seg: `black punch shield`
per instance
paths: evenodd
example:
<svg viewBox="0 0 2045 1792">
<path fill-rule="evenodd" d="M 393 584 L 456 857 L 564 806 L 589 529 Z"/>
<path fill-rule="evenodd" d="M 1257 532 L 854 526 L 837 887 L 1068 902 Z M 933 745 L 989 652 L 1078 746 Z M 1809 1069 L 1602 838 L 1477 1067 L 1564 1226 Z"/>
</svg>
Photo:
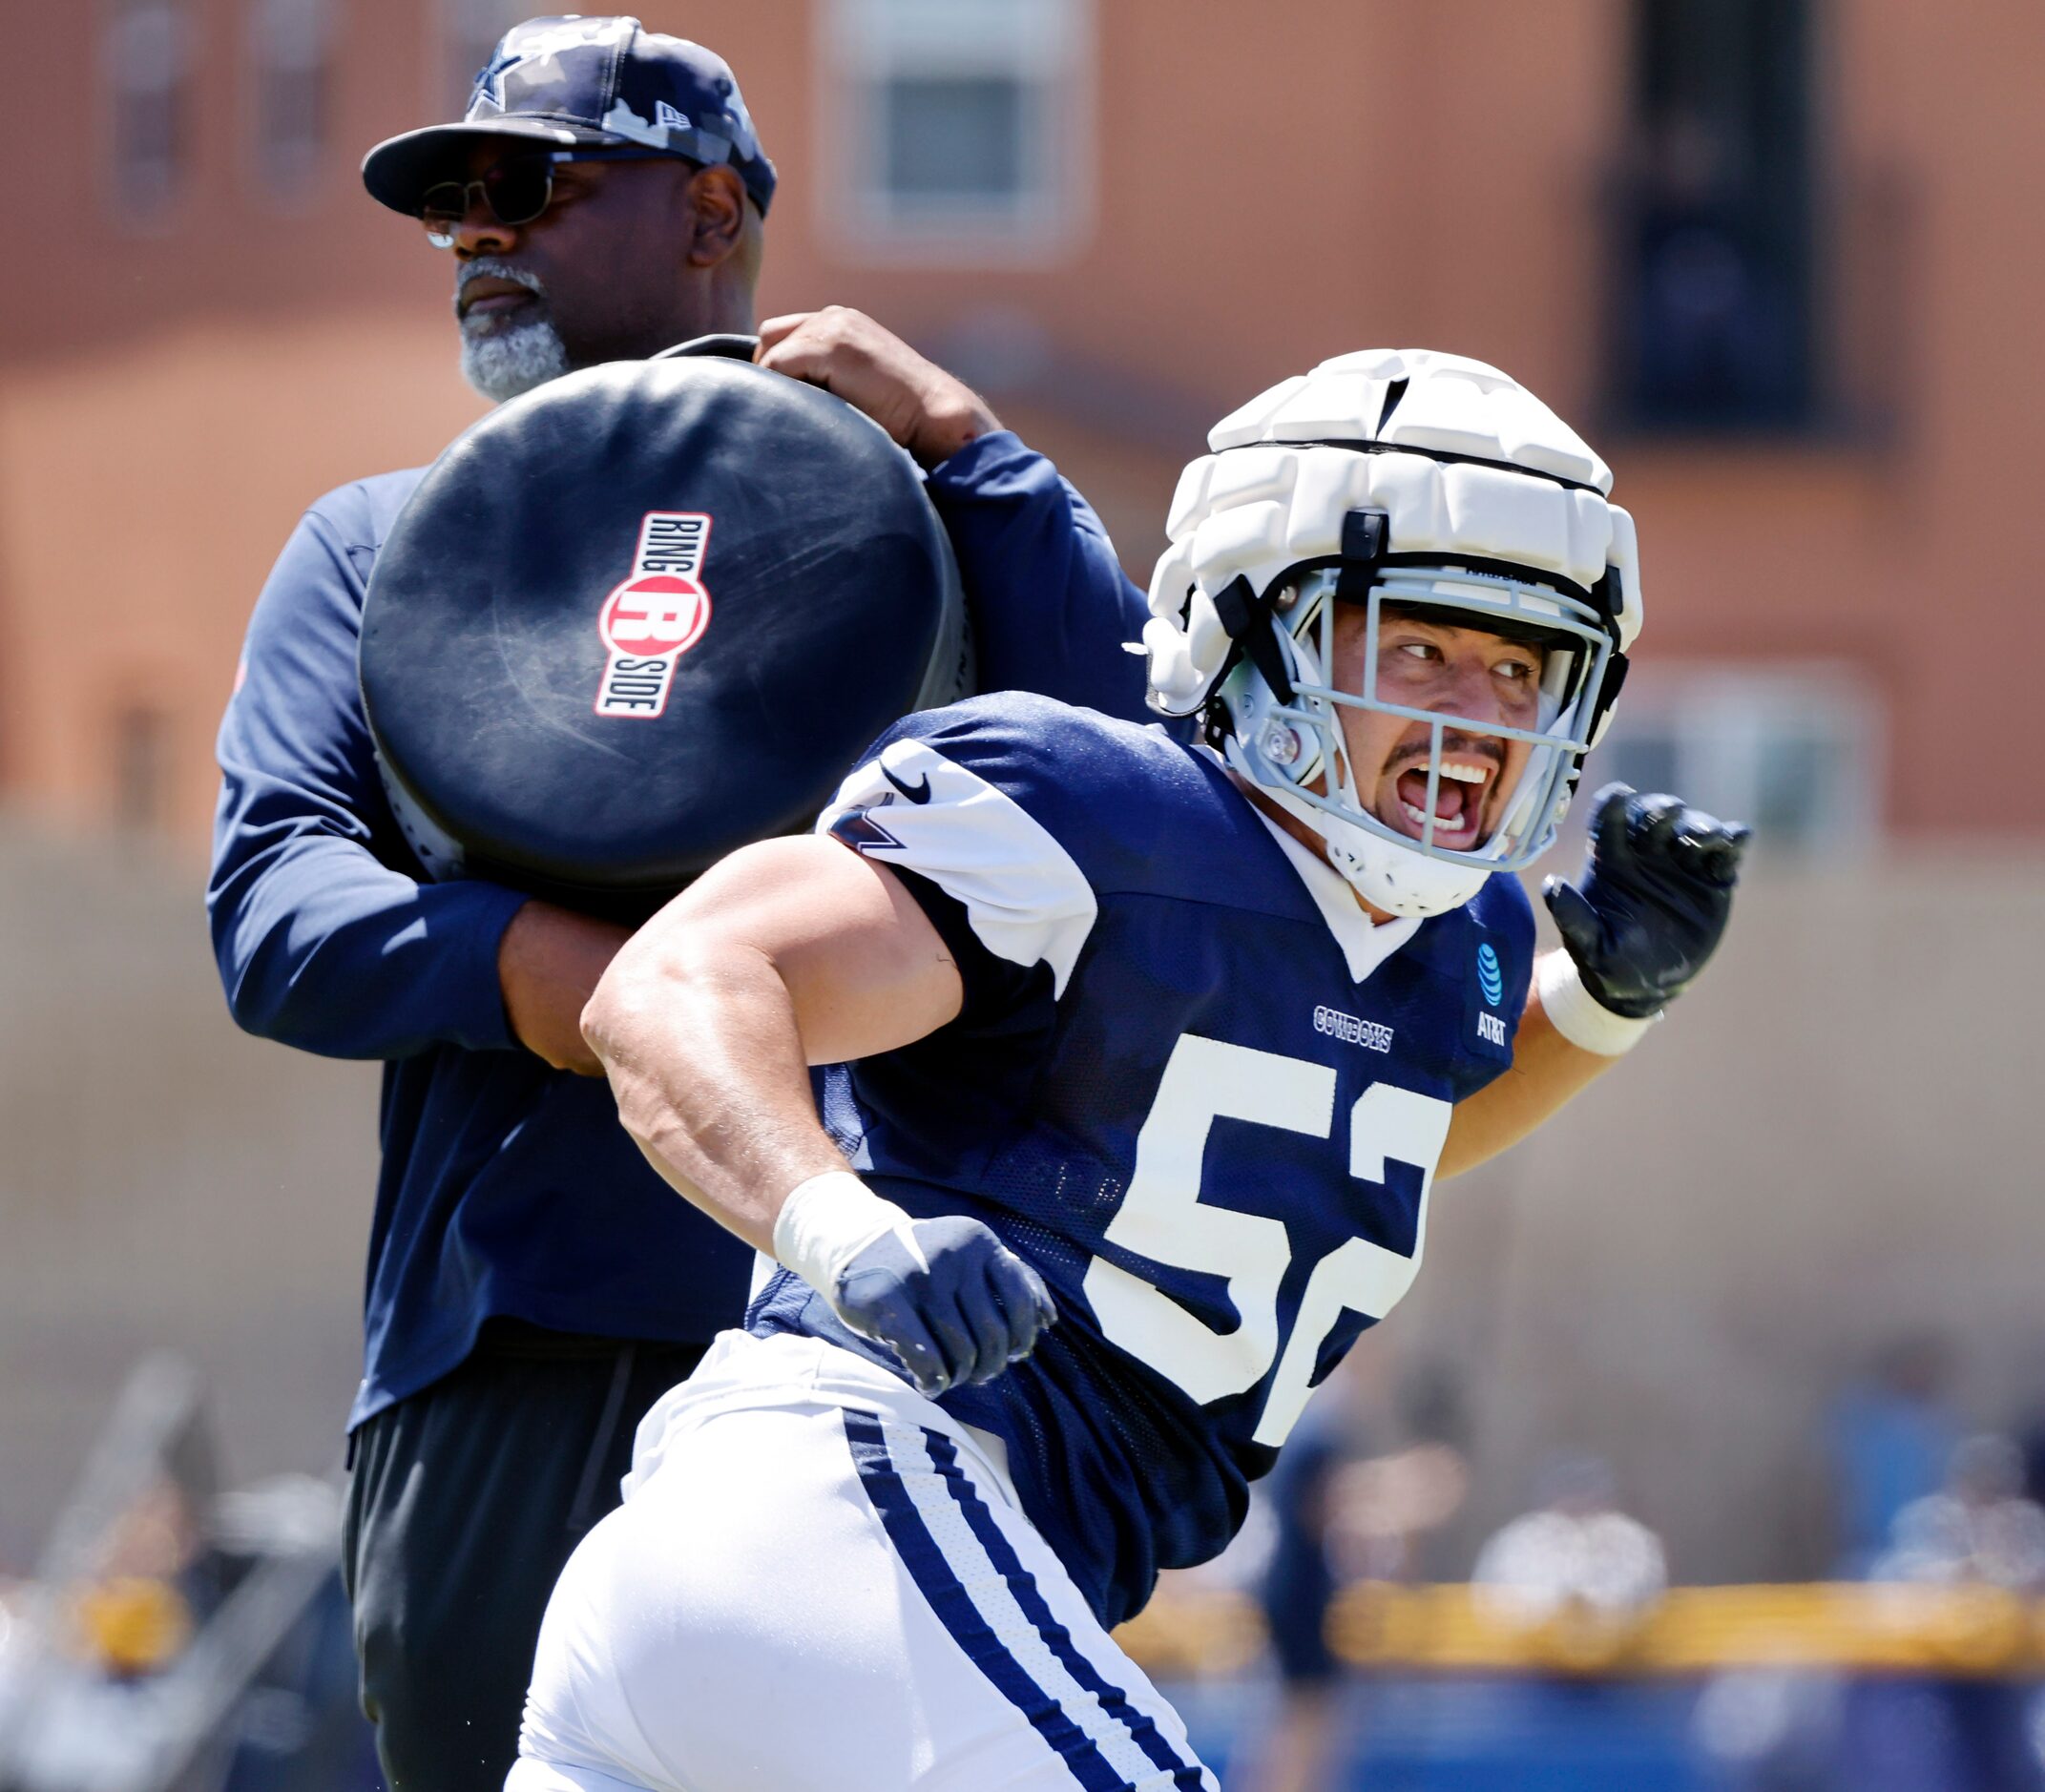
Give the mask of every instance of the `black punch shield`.
<svg viewBox="0 0 2045 1792">
<path fill-rule="evenodd" d="M 830 394 L 729 358 L 681 358 L 609 365 L 559 379 L 489 414 L 442 454 L 404 511 L 378 558 L 364 609 L 360 665 L 365 707 L 394 810 L 433 876 L 482 875 L 599 912 L 643 912 L 739 844 L 804 828 L 859 753 L 895 719 L 970 690 L 963 602 L 948 541 L 910 462 L 874 424 Z"/>
</svg>

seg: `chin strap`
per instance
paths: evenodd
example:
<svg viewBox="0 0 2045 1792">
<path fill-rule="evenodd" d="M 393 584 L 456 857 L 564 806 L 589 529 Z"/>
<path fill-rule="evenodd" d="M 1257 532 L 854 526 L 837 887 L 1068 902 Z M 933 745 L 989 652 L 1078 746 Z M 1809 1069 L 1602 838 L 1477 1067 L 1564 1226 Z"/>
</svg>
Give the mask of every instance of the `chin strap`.
<svg viewBox="0 0 2045 1792">
<path fill-rule="evenodd" d="M 1282 706 L 1290 706 L 1297 695 L 1276 637 L 1275 601 L 1269 593 L 1260 594 L 1246 576 L 1239 573 L 1211 599 L 1217 617 L 1234 644 L 1234 651 L 1248 658 Z M 1230 668 L 1226 661 L 1216 681 L 1217 689 Z"/>
</svg>

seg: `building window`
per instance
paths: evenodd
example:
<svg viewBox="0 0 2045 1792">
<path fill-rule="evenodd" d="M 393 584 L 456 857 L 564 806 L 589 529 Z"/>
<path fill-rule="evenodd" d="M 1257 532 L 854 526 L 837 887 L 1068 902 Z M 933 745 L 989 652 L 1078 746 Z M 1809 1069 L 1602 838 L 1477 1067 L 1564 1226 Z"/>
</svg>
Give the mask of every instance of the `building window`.
<svg viewBox="0 0 2045 1792">
<path fill-rule="evenodd" d="M 179 196 L 190 156 L 192 132 L 190 80 L 193 58 L 192 23 L 182 0 L 110 0 L 102 47 L 103 72 L 110 109 L 112 196 L 115 209 L 133 222 L 145 226 L 159 223 L 166 208 Z"/>
<path fill-rule="evenodd" d="M 1623 175 L 1617 225 L 1618 406 L 1627 423 L 1652 430 L 1694 431 L 1800 428 L 1812 423 L 1818 399 L 1813 321 L 1812 44 L 1808 0 L 1634 0 L 1632 162 Z"/>
<path fill-rule="evenodd" d="M 331 135 L 331 39 L 333 21 L 330 0 L 255 0 L 250 12 L 256 115 L 256 157 L 259 179 L 274 196 L 289 198 L 301 194 L 317 176 Z"/>
<path fill-rule="evenodd" d="M 1080 240 L 1091 219 L 1093 0 L 830 0 L 819 44 L 829 178 L 819 186 L 824 222 L 844 252 L 857 259 L 995 263 L 1054 259 Z"/>
<path fill-rule="evenodd" d="M 496 43 L 511 26 L 542 10 L 527 0 L 440 0 L 441 54 L 438 61 L 445 72 L 445 105 L 448 117 L 463 116 L 477 75 L 492 59 Z"/>
<path fill-rule="evenodd" d="M 1616 779 L 1640 790 L 1666 790 L 1721 817 L 1751 823 L 1759 859 L 1850 859 L 1865 854 L 1879 838 L 1884 770 L 1883 709 L 1865 677 L 1847 667 L 1821 664 L 1802 667 L 1705 666 L 1643 668 L 1629 681 L 1607 738 L 1588 759 L 1581 787 L 1586 794 Z M 1574 807 L 1572 821 L 1579 830 L 1588 820 L 1588 801 Z"/>
</svg>

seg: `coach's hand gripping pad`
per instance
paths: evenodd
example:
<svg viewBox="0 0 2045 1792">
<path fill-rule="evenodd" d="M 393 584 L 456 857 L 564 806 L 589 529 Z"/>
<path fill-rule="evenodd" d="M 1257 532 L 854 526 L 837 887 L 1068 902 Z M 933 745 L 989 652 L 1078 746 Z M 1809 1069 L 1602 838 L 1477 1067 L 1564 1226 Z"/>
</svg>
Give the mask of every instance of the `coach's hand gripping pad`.
<svg viewBox="0 0 2045 1792">
<path fill-rule="evenodd" d="M 962 696 L 971 687 L 963 603 L 949 546 L 909 459 L 869 420 L 824 391 L 727 358 L 616 363 L 562 378 L 489 414 L 443 453 L 396 522 L 368 584 L 360 664 L 365 708 L 394 807 L 434 875 L 483 875 L 588 907 L 626 911 L 663 899 L 738 844 L 806 827 L 860 751 L 899 716 Z"/>
</svg>

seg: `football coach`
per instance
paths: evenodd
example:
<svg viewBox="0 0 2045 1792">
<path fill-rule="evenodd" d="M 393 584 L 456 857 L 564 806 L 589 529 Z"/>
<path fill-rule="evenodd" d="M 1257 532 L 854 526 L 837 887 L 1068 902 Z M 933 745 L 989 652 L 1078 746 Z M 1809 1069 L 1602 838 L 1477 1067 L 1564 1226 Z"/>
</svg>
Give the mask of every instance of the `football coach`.
<svg viewBox="0 0 2045 1792">
<path fill-rule="evenodd" d="M 497 1792 L 511 1763 L 540 1616 L 558 1570 L 583 1532 L 616 1503 L 636 1421 L 743 1309 L 750 1253 L 662 1183 L 629 1138 L 579 1031 L 579 1013 L 625 930 L 482 880 L 427 881 L 384 797 L 357 679 L 361 608 L 371 565 L 423 469 L 370 476 L 320 498 L 299 521 L 257 603 L 218 744 L 223 778 L 207 908 L 232 1014 L 249 1031 L 328 1056 L 383 1060 L 382 1153 L 366 1271 L 365 1372 L 348 1419 L 352 1473 L 344 1543 L 363 1691 L 392 1792 Z M 463 373 L 486 397 L 504 401 L 571 370 L 651 354 L 701 334 L 755 332 L 754 295 L 777 180 L 728 66 L 701 47 L 614 18 L 534 18 L 510 31 L 478 79 L 465 118 L 383 142 L 363 166 L 366 189 L 450 256 Z M 959 383 L 859 314 L 831 310 L 766 324 L 760 359 L 864 408 L 919 461 L 960 563 L 984 689 L 1022 688 L 1142 719 L 1142 661 L 1115 648 L 1138 635 L 1145 612 L 1084 502 Z"/>
</svg>

